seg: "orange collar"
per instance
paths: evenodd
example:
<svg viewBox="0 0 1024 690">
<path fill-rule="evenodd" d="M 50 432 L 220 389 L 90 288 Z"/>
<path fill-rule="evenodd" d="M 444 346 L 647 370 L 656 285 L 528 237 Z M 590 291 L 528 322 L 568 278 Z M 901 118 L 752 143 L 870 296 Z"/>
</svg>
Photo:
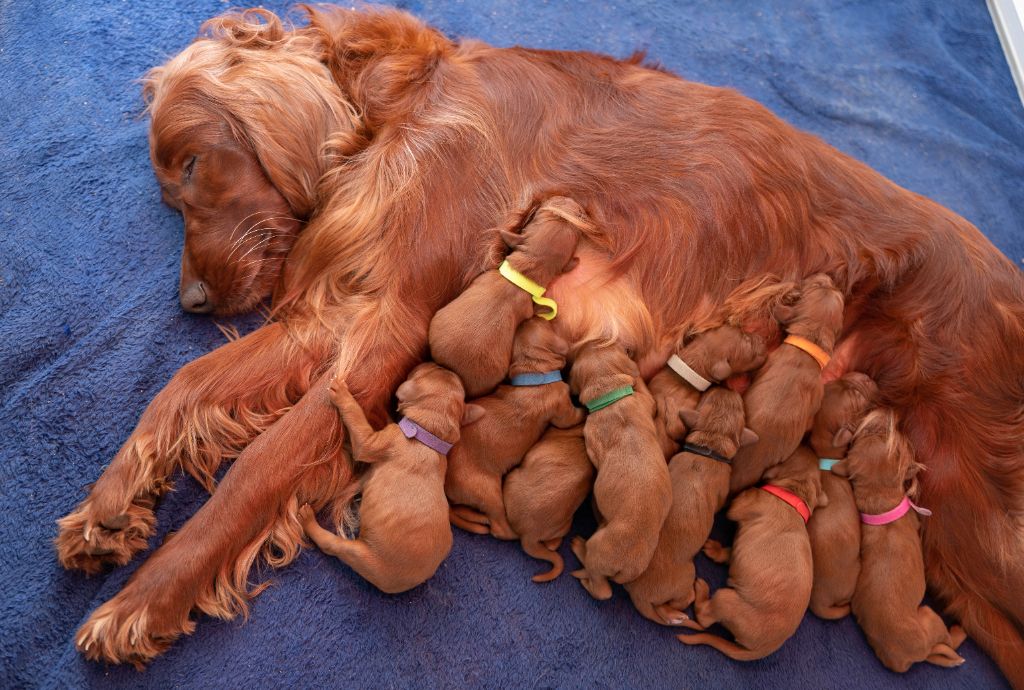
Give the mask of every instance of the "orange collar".
<svg viewBox="0 0 1024 690">
<path fill-rule="evenodd" d="M 788 335 L 783 342 L 791 345 L 803 351 L 815 359 L 822 370 L 830 363 L 830 356 L 821 348 L 809 340 L 799 336 L 793 335 Z"/>
<path fill-rule="evenodd" d="M 811 514 L 809 509 L 805 502 L 800 497 L 786 489 L 773 484 L 766 484 L 759 487 L 764 491 L 773 495 L 790 505 L 799 513 L 805 524 L 808 522 Z"/>
</svg>

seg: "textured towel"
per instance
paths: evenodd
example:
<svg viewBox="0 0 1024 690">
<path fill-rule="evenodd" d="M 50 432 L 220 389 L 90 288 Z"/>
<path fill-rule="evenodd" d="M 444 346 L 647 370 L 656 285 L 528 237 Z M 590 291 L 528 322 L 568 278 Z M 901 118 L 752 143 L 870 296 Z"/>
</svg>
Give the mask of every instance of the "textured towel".
<svg viewBox="0 0 1024 690">
<path fill-rule="evenodd" d="M 211 319 L 182 314 L 176 300 L 182 225 L 178 213 L 162 204 L 149 164 L 137 77 L 188 44 L 200 22 L 230 6 L 218 1 L 39 0 L 0 2 L 0 535 L 0 687 L 219 687 L 338 686 L 359 687 L 739 687 L 764 688 L 1001 687 L 998 671 L 970 640 L 961 649 L 968 663 L 953 671 L 922 664 L 900 677 L 881 667 L 851 619 L 829 624 L 808 616 L 794 638 L 767 660 L 740 665 L 707 648 L 684 648 L 670 631 L 640 618 L 620 589 L 610 602 L 597 603 L 567 574 L 552 584 L 536 585 L 528 577 L 542 568 L 515 545 L 457 532 L 453 552 L 430 582 L 403 596 L 383 596 L 334 559 L 307 550 L 290 568 L 271 574 L 276 584 L 255 600 L 248 623 L 201 619 L 196 634 L 181 640 L 145 672 L 84 662 L 72 647 L 73 633 L 90 611 L 116 593 L 139 562 L 92 579 L 59 569 L 53 553 L 54 520 L 73 508 L 132 429 L 144 406 L 180 366 L 224 341 Z M 402 4 L 452 36 L 474 36 L 495 44 L 593 50 L 623 56 L 643 47 L 652 59 L 690 79 L 734 87 L 907 187 L 945 204 L 978 225 L 1017 264 L 1024 258 L 1024 115 L 984 3 L 974 0 L 695 2 L 664 0 L 550 2 L 429 0 Z M 206 497 L 191 479 L 181 479 L 158 508 L 159 530 L 151 545 L 189 518 Z M 724 571 L 700 557 L 698 569 L 718 587 Z M 243 331 L 259 319 L 236 320 Z"/>
</svg>

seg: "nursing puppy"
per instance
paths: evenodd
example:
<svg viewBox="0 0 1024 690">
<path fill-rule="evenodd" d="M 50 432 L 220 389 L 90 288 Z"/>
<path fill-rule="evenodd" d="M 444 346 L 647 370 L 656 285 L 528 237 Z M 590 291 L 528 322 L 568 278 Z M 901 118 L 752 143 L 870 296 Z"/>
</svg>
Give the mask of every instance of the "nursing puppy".
<svg viewBox="0 0 1024 690">
<path fill-rule="evenodd" d="M 508 522 L 514 532 L 519 535 L 522 548 L 529 556 L 549 562 L 552 567 L 547 572 L 534 575 L 532 580 L 539 583 L 555 580 L 564 570 L 564 562 L 557 549 L 562 539 L 570 530 L 573 516 L 590 492 L 595 469 L 587 455 L 583 437 L 583 425 L 568 429 L 550 428 L 525 456 L 521 464 L 510 472 L 504 479 L 503 493 Z"/>
<path fill-rule="evenodd" d="M 844 305 L 842 293 L 835 288 L 831 279 L 823 274 L 816 274 L 802 281 L 799 297 L 794 305 L 777 304 L 772 311 L 788 334 L 782 345 L 771 353 L 744 396 L 747 425 L 759 435 L 760 443 L 741 450 L 734 460 L 731 478 L 731 492 L 736 493 L 755 484 L 768 468 L 788 458 L 796 449 L 806 432 L 811 428 L 814 417 L 820 406 L 823 394 L 821 371 L 827 363 L 842 329 Z"/>
<path fill-rule="evenodd" d="M 423 583 L 432 576 L 451 549 L 452 533 L 448 521 L 448 508 L 443 489 L 446 464 L 445 454 L 459 438 L 460 422 L 466 410 L 462 385 L 455 374 L 430 362 L 417 366 L 397 391 L 398 409 L 404 418 L 400 424 L 390 424 L 375 432 L 343 380 L 335 379 L 331 388 L 332 399 L 348 432 L 354 458 L 370 465 L 362 481 L 362 500 L 360 508 L 360 530 L 358 539 L 348 539 L 320 527 L 312 508 L 306 503 L 300 510 L 300 518 L 306 534 L 323 551 L 338 558 L 386 594 L 403 592 Z"/>
<path fill-rule="evenodd" d="M 667 466 L 658 441 L 654 423 L 655 404 L 640 375 L 637 366 L 620 346 L 589 342 L 580 349 L 573 363 L 570 378 L 572 390 L 588 408 L 584 431 L 587 453 L 597 472 L 594 488 L 594 499 L 600 518 L 598 529 L 589 539 L 574 538 L 571 549 L 584 567 L 572 573 L 595 599 L 609 599 L 612 593 L 609 579 L 621 584 L 635 579 L 647 568 L 658 542 L 659 533 L 671 506 L 672 488 Z"/>
<path fill-rule="evenodd" d="M 680 635 L 678 639 L 687 644 L 708 644 L 735 660 L 750 660 L 762 658 L 776 651 L 797 630 L 809 603 L 813 576 L 812 556 L 806 526 L 810 513 L 825 500 L 821 491 L 817 456 L 805 447 L 800 447 L 790 457 L 765 473 L 766 486 L 745 490 L 731 504 L 727 516 L 739 524 L 733 547 L 728 549 L 713 541 L 707 543 L 704 553 L 717 562 L 730 562 L 728 587 L 717 590 L 710 599 L 708 584 L 702 579 L 695 580 L 695 621 L 685 620 L 680 624 L 698 631 L 719 622 L 733 634 L 735 642 L 707 633 Z"/>
<path fill-rule="evenodd" d="M 849 477 L 858 509 L 862 514 L 861 539 L 861 567 L 852 601 L 853 614 L 879 659 L 890 670 L 905 673 L 913 663 L 924 661 L 944 667 L 958 666 L 965 661 L 955 651 L 967 635 L 958 625 L 948 629 L 940 617 L 929 607 L 921 604 L 925 591 L 924 565 L 919 530 L 918 508 L 908 499 L 907 484 L 919 469 L 909 446 L 896 429 L 895 415 L 891 409 L 879 409 L 867 415 L 857 432 L 847 458 L 832 467 L 835 474 Z"/>
<path fill-rule="evenodd" d="M 452 523 L 474 533 L 491 534 L 501 539 L 515 539 L 517 535 L 508 523 L 502 492 L 502 481 L 505 474 L 518 464 L 551 424 L 559 428 L 570 428 L 583 423 L 584 411 L 572 405 L 568 385 L 561 380 L 561 370 L 565 365 L 568 346 L 547 321 L 540 318 L 529 318 L 519 326 L 514 339 L 511 368 L 507 371 L 512 385 L 501 385 L 490 395 L 472 401 L 479 412 L 462 430 L 461 440 L 450 453 L 444 487 L 446 495 L 455 507 L 450 514 Z"/>
<path fill-rule="evenodd" d="M 845 457 L 854 432 L 877 396 L 877 387 L 870 378 L 860 372 L 851 372 L 825 385 L 822 405 L 815 417 L 809 441 L 820 462 L 822 487 L 829 504 L 816 510 L 808 525 L 814 564 L 814 581 L 810 604 L 811 611 L 820 618 L 837 619 L 848 615 L 860 567 L 860 518 L 849 481 L 832 473 L 829 469 L 837 461 Z"/>
<path fill-rule="evenodd" d="M 495 269 L 481 274 L 454 300 L 434 314 L 429 326 L 429 343 L 433 360 L 458 374 L 463 381 L 468 399 L 477 397 L 493 390 L 508 374 L 515 332 L 518 325 L 534 315 L 534 303 L 547 302 L 547 298 L 536 298 Z M 557 276 L 574 268 L 579 261 L 574 255 L 582 234 L 592 234 L 592 226 L 584 209 L 570 198 L 554 196 L 549 198 L 526 212 L 518 223 L 499 230 L 501 238 L 511 251 L 506 258 L 506 265 L 544 289 Z M 550 306 L 541 306 L 540 315 L 553 315 Z"/>
<path fill-rule="evenodd" d="M 720 383 L 734 374 L 750 371 L 759 367 L 764 363 L 766 355 L 764 339 L 757 335 L 744 332 L 732 325 L 724 325 L 693 335 L 685 337 L 665 367 L 655 374 L 648 385 L 657 405 L 655 423 L 665 456 L 670 457 L 680 450 L 676 439 L 684 438 L 686 430 L 679 415 L 680 410 L 696 408 L 702 392 L 715 383 Z"/>
<path fill-rule="evenodd" d="M 640 577 L 624 585 L 636 609 L 649 620 L 665 625 L 677 625 L 687 618 L 683 610 L 693 602 L 695 572 L 693 558 L 705 543 L 711 531 L 715 515 L 725 504 L 729 488 L 730 461 L 740 446 L 756 442 L 756 435 L 745 427 L 742 400 L 738 393 L 716 386 L 704 393 L 696 410 L 682 410 L 678 413 L 690 431 L 680 452 L 671 459 L 669 466 L 673 494 L 671 509 L 661 530 L 657 547 L 649 565 Z"/>
</svg>

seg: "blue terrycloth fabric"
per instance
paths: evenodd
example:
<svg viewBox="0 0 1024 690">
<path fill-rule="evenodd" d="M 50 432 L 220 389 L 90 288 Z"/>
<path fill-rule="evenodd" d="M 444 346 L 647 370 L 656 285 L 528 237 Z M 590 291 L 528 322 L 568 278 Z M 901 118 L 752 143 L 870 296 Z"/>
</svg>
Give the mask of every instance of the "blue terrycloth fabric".
<svg viewBox="0 0 1024 690">
<path fill-rule="evenodd" d="M 955 671 L 920 665 L 901 678 L 882 669 L 851 619 L 827 624 L 809 616 L 796 635 L 770 659 L 740 665 L 707 648 L 685 649 L 670 632 L 637 616 L 620 590 L 610 602 L 595 603 L 570 576 L 542 586 L 528 580 L 539 567 L 512 544 L 458 533 L 451 556 L 431 582 L 403 596 L 383 596 L 335 561 L 310 550 L 274 577 L 275 585 L 256 600 L 248 623 L 202 619 L 194 636 L 181 640 L 145 672 L 84 662 L 72 647 L 72 634 L 91 610 L 115 594 L 139 562 L 93 579 L 59 569 L 50 544 L 56 519 L 70 510 L 128 434 L 146 404 L 179 366 L 223 342 L 212 320 L 180 313 L 176 292 L 182 229 L 178 214 L 163 205 L 150 169 L 136 77 L 187 45 L 200 22 L 228 6 L 212 0 L 179 3 L 41 0 L 0 3 L 0 592 L 0 687 L 239 687 L 316 686 L 373 687 L 745 687 L 760 688 L 1001 687 L 994 665 L 969 641 L 961 649 L 968 663 Z M 497 44 L 592 50 L 624 56 L 640 47 L 667 67 L 695 80 L 735 87 L 907 187 L 942 202 L 977 224 L 1016 264 L 1024 259 L 1024 116 L 984 3 L 973 0 L 689 2 L 666 0 L 527 2 L 421 0 L 404 5 L 450 34 L 477 37 Z M 157 510 L 161 528 L 152 545 L 188 518 L 206 498 L 191 480 L 182 479 Z M 718 586 L 721 571 L 701 559 L 700 570 Z"/>
</svg>

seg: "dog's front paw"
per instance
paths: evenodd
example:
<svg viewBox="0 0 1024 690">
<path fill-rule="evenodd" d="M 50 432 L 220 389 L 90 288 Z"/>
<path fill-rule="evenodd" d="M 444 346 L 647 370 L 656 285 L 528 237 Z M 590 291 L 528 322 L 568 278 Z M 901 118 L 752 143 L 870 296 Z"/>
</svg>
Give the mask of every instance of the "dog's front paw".
<svg viewBox="0 0 1024 690">
<path fill-rule="evenodd" d="M 319 526 L 315 512 L 309 503 L 307 503 L 302 505 L 298 512 L 298 518 L 304 529 L 307 534 L 309 533 L 311 527 Z"/>
<path fill-rule="evenodd" d="M 79 629 L 75 638 L 76 647 L 87 659 L 112 663 L 130 663 L 140 670 L 150 661 L 165 650 L 182 634 L 192 634 L 196 624 L 188 618 L 188 606 L 177 612 L 162 612 L 158 597 L 138 597 L 130 585 L 112 599 L 99 607 Z"/>
<path fill-rule="evenodd" d="M 122 566 L 128 563 L 135 554 L 148 546 L 148 539 L 154 532 L 156 521 L 152 508 L 153 500 L 149 498 L 140 498 L 131 503 L 125 512 L 106 513 L 97 509 L 91 501 L 86 500 L 74 511 L 58 521 L 59 532 L 54 542 L 60 564 L 65 568 L 80 570 L 90 575 L 101 572 L 108 565 Z"/>
</svg>

